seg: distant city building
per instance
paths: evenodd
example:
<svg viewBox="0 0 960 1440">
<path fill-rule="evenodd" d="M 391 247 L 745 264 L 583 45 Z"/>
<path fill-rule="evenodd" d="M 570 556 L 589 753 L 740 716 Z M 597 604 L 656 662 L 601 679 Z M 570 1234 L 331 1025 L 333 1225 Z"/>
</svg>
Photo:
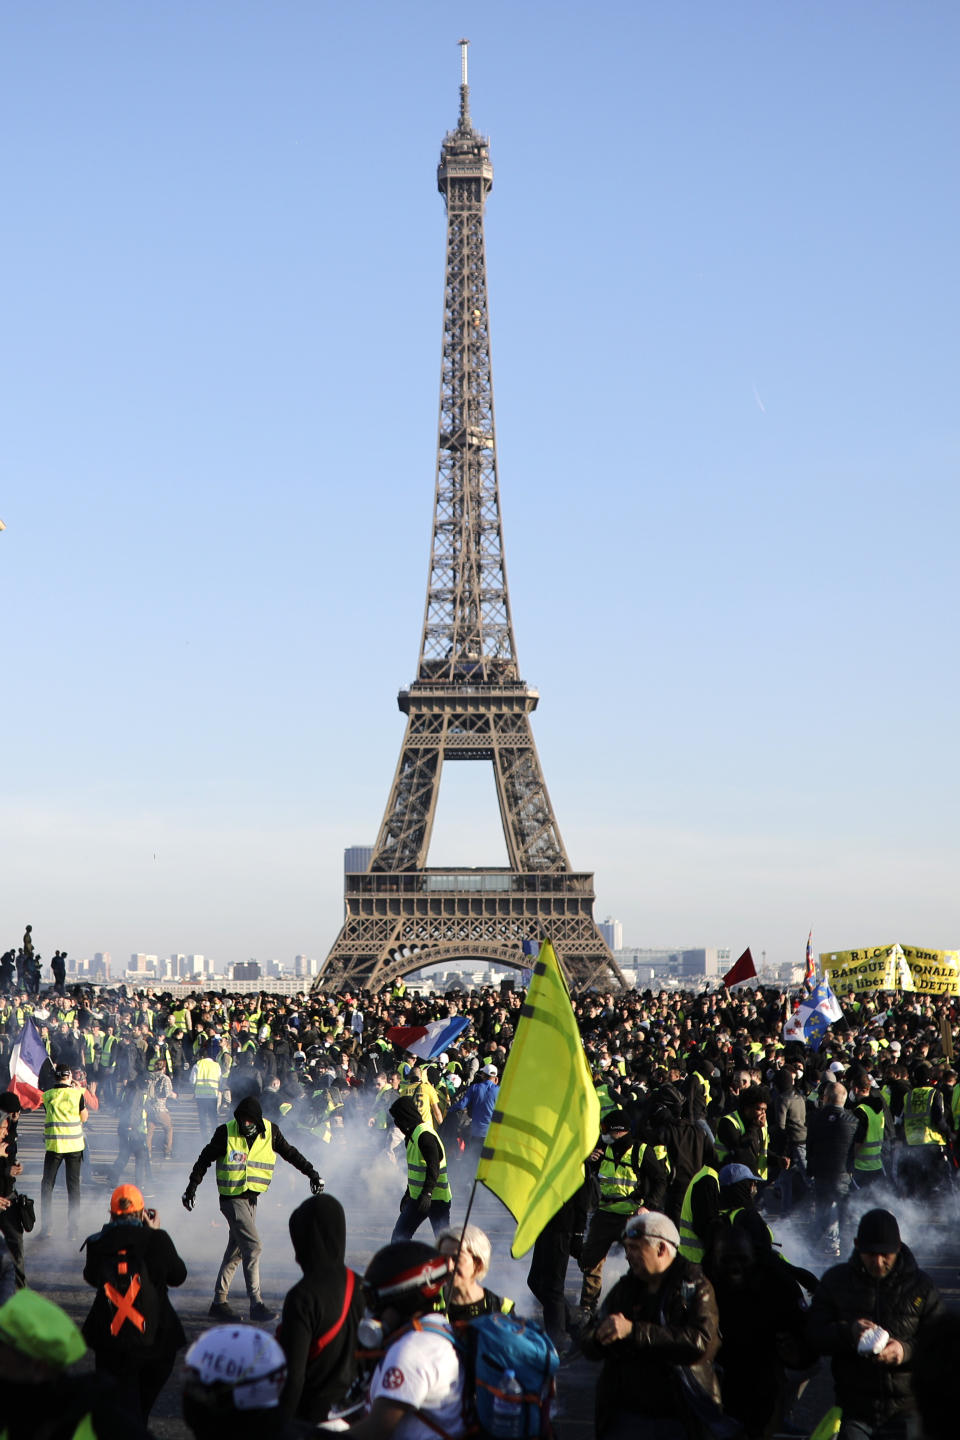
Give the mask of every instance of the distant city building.
<svg viewBox="0 0 960 1440">
<path fill-rule="evenodd" d="M 255 959 L 247 962 L 239 962 L 232 967 L 231 978 L 244 981 L 255 981 L 261 979 L 261 967 Z"/>
<path fill-rule="evenodd" d="M 718 948 L 714 947 L 685 950 L 681 952 L 678 976 L 681 980 L 692 978 L 719 978 L 730 966 L 730 948 Z"/>
<path fill-rule="evenodd" d="M 140 953 L 131 955 L 127 970 L 127 974 L 142 974 L 156 976 L 158 969 L 158 956 Z"/>
<path fill-rule="evenodd" d="M 344 848 L 344 875 L 351 874 L 364 873 L 368 868 L 373 855 L 374 847 L 366 845 L 357 845 Z"/>
<path fill-rule="evenodd" d="M 91 976 L 104 980 L 108 980 L 111 975 L 111 956 L 110 952 L 95 952 L 91 966 Z"/>
<path fill-rule="evenodd" d="M 265 976 L 272 979 L 280 978 L 284 973 L 284 969 L 280 961 L 275 959 L 271 959 L 266 962 L 264 969 Z"/>
<path fill-rule="evenodd" d="M 319 972 L 320 963 L 319 959 L 302 955 L 295 956 L 294 962 L 294 976 L 304 978 L 315 977 Z"/>
<path fill-rule="evenodd" d="M 601 934 L 610 949 L 615 953 L 623 949 L 623 927 L 620 921 L 608 916 L 605 920 L 599 923 L 598 927 Z"/>
</svg>

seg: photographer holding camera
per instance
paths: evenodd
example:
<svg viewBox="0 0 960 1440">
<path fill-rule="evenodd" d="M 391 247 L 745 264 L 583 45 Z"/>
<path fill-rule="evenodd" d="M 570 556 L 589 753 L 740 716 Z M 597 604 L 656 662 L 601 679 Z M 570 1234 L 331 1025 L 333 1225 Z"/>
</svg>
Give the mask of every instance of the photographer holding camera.
<svg viewBox="0 0 960 1440">
<path fill-rule="evenodd" d="M 83 1277 L 98 1292 L 82 1328 L 83 1337 L 95 1354 L 97 1370 L 112 1373 L 124 1395 L 130 1412 L 146 1420 L 174 1365 L 176 1353 L 186 1342 L 179 1318 L 167 1295 L 168 1287 L 182 1285 L 188 1272 L 168 1233 L 160 1228 L 156 1210 L 144 1208 L 143 1194 L 135 1185 L 117 1186 L 110 1199 L 110 1222 L 83 1243 L 87 1254 Z"/>
</svg>

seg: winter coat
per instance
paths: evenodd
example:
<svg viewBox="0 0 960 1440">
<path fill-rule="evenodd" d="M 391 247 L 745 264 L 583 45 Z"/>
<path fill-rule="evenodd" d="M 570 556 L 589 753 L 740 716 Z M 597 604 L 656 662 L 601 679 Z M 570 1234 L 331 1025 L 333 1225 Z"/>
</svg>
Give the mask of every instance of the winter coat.
<svg viewBox="0 0 960 1440">
<path fill-rule="evenodd" d="M 324 1421 L 331 1407 L 344 1398 L 356 1374 L 357 1329 L 364 1307 L 361 1283 L 355 1276 L 353 1293 L 342 1325 L 318 1353 L 311 1353 L 317 1339 L 328 1335 L 343 1314 L 348 1273 L 345 1264 L 345 1216 L 341 1204 L 332 1196 L 321 1194 L 302 1203 L 289 1217 L 289 1228 L 295 1256 L 304 1273 L 285 1298 L 278 1338 L 287 1357 L 288 1372 L 280 1404 L 284 1415 L 312 1421 Z"/>
<path fill-rule="evenodd" d="M 835 1106 L 819 1107 L 810 1118 L 807 1136 L 807 1170 L 810 1175 L 821 1181 L 836 1180 L 852 1172 L 854 1160 L 854 1145 L 857 1129 L 857 1119 L 852 1113 Z"/>
<path fill-rule="evenodd" d="M 720 1346 L 718 1311 L 713 1289 L 700 1267 L 677 1256 L 665 1275 L 659 1291 L 651 1292 L 629 1271 L 610 1290 L 595 1321 L 584 1333 L 581 1342 L 586 1357 L 604 1362 L 596 1393 L 596 1433 L 602 1437 L 615 1418 L 626 1412 L 645 1416 L 680 1417 L 683 1412 L 675 1366 L 684 1366 L 692 1378 L 713 1402 L 720 1403 L 720 1390 L 713 1363 Z M 620 1313 L 633 1322 L 633 1332 L 625 1338 L 602 1346 L 595 1338 L 597 1326 L 607 1315 Z"/>
<path fill-rule="evenodd" d="M 803 1096 L 794 1088 L 774 1094 L 772 1102 L 770 1117 L 771 1142 L 779 1153 L 790 1153 L 790 1146 L 806 1144 L 807 1135 L 806 1103 Z"/>
<path fill-rule="evenodd" d="M 910 1248 L 903 1246 L 893 1270 L 884 1279 L 875 1280 L 866 1272 L 856 1252 L 848 1262 L 827 1270 L 812 1300 L 807 1323 L 807 1337 L 819 1353 L 831 1356 L 836 1398 L 845 1415 L 877 1425 L 894 1414 L 916 1410 L 911 1387 L 911 1370 L 916 1338 L 945 1308 L 931 1279 L 919 1269 Z M 903 1345 L 905 1361 L 899 1366 L 884 1365 L 857 1353 L 854 1326 L 858 1319 L 872 1319 Z"/>
</svg>

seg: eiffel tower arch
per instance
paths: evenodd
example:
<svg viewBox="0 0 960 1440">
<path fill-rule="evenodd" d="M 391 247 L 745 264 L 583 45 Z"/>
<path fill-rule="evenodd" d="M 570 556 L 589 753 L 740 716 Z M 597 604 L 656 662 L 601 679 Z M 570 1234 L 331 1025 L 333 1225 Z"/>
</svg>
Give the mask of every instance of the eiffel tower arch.
<svg viewBox="0 0 960 1440">
<path fill-rule="evenodd" d="M 483 215 L 493 179 L 488 140 L 474 129 L 470 115 L 466 41 L 462 41 L 459 122 L 443 141 L 437 179 L 447 215 L 443 350 L 431 558 L 417 678 L 397 699 L 407 719 L 404 740 L 372 859 L 366 872 L 345 877 L 346 919 L 316 981 L 314 988 L 379 987 L 391 979 L 426 965 L 466 958 L 517 967 L 528 965 L 522 942 L 548 937 L 574 988 L 626 983 L 593 918 L 593 875 L 572 870 L 551 805 L 529 721 L 539 695 L 520 678 L 504 559 L 496 449 Z M 492 762 L 509 864 L 506 868 L 428 868 L 427 859 L 444 761 Z"/>
</svg>

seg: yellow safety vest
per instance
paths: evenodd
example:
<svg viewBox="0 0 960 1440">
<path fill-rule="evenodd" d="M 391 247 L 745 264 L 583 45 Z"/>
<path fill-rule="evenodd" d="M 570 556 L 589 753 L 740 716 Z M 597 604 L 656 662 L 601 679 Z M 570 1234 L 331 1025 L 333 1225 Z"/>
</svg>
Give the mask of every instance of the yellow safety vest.
<svg viewBox="0 0 960 1440">
<path fill-rule="evenodd" d="M 857 1149 L 855 1157 L 855 1170 L 862 1172 L 876 1172 L 882 1170 L 882 1146 L 884 1131 L 884 1116 L 882 1111 L 878 1113 L 867 1104 L 859 1104 L 855 1108 L 867 1118 L 867 1135 L 865 1140 Z"/>
<path fill-rule="evenodd" d="M 45 1113 L 44 1137 L 46 1150 L 56 1154 L 71 1154 L 84 1150 L 83 1123 L 80 1116 L 80 1108 L 83 1103 L 83 1094 L 81 1090 L 70 1087 L 58 1087 L 44 1092 L 43 1101 Z"/>
<path fill-rule="evenodd" d="M 234 1120 L 226 1123 L 227 1145 L 225 1155 L 217 1160 L 216 1176 L 219 1193 L 224 1196 L 235 1197 L 247 1192 L 264 1193 L 269 1186 L 277 1160 L 272 1141 L 272 1123 L 265 1120 L 265 1135 L 259 1135 L 250 1143 L 240 1134 L 238 1122 Z"/>
<path fill-rule="evenodd" d="M 905 1096 L 903 1114 L 905 1139 L 908 1146 L 939 1145 L 943 1144 L 943 1138 L 933 1127 L 931 1122 L 934 1087 L 916 1087 Z"/>
<path fill-rule="evenodd" d="M 222 1071 L 217 1061 L 210 1058 L 203 1058 L 197 1062 L 195 1075 L 194 1094 L 196 1099 L 208 1100 L 217 1098 L 219 1094 L 219 1088 Z"/>
<path fill-rule="evenodd" d="M 632 1215 L 638 1206 L 632 1198 L 637 1188 L 638 1175 L 630 1161 L 632 1146 L 627 1150 L 620 1162 L 616 1161 L 611 1147 L 606 1147 L 598 1172 L 600 1190 L 599 1209 L 606 1212 L 625 1215 Z M 642 1161 L 642 1150 L 638 1157 L 638 1166 Z"/>
<path fill-rule="evenodd" d="M 406 1144 L 406 1153 L 408 1172 L 408 1188 L 411 1198 L 417 1199 L 423 1191 L 427 1168 L 418 1144 L 419 1137 L 425 1131 L 431 1134 L 438 1143 L 440 1150 L 440 1166 L 437 1180 L 432 1193 L 432 1200 L 451 1203 L 452 1197 L 447 1170 L 444 1146 L 438 1135 L 429 1125 L 420 1124 L 413 1132 Z"/>
<path fill-rule="evenodd" d="M 617 1103 L 610 1094 L 608 1083 L 603 1083 L 595 1086 L 600 1106 L 600 1115 L 601 1121 L 610 1113 L 618 1107 Z"/>
<path fill-rule="evenodd" d="M 760 1179 L 766 1179 L 768 1166 L 768 1130 L 765 1125 L 761 1130 L 761 1150 L 756 1159 L 756 1173 Z M 715 1145 L 715 1152 L 721 1167 L 727 1163 L 731 1153 L 727 1147 L 718 1139 Z M 746 1129 L 745 1123 L 738 1110 L 722 1118 L 731 1120 L 741 1135 L 745 1135 Z"/>
<path fill-rule="evenodd" d="M 704 1257 L 705 1249 L 704 1242 L 693 1227 L 693 1215 L 692 1198 L 694 1186 L 705 1177 L 711 1177 L 718 1185 L 718 1170 L 705 1165 L 692 1178 L 687 1187 L 682 1204 L 679 1227 L 680 1238 L 679 1253 L 686 1259 L 695 1263 L 701 1263 Z"/>
</svg>

